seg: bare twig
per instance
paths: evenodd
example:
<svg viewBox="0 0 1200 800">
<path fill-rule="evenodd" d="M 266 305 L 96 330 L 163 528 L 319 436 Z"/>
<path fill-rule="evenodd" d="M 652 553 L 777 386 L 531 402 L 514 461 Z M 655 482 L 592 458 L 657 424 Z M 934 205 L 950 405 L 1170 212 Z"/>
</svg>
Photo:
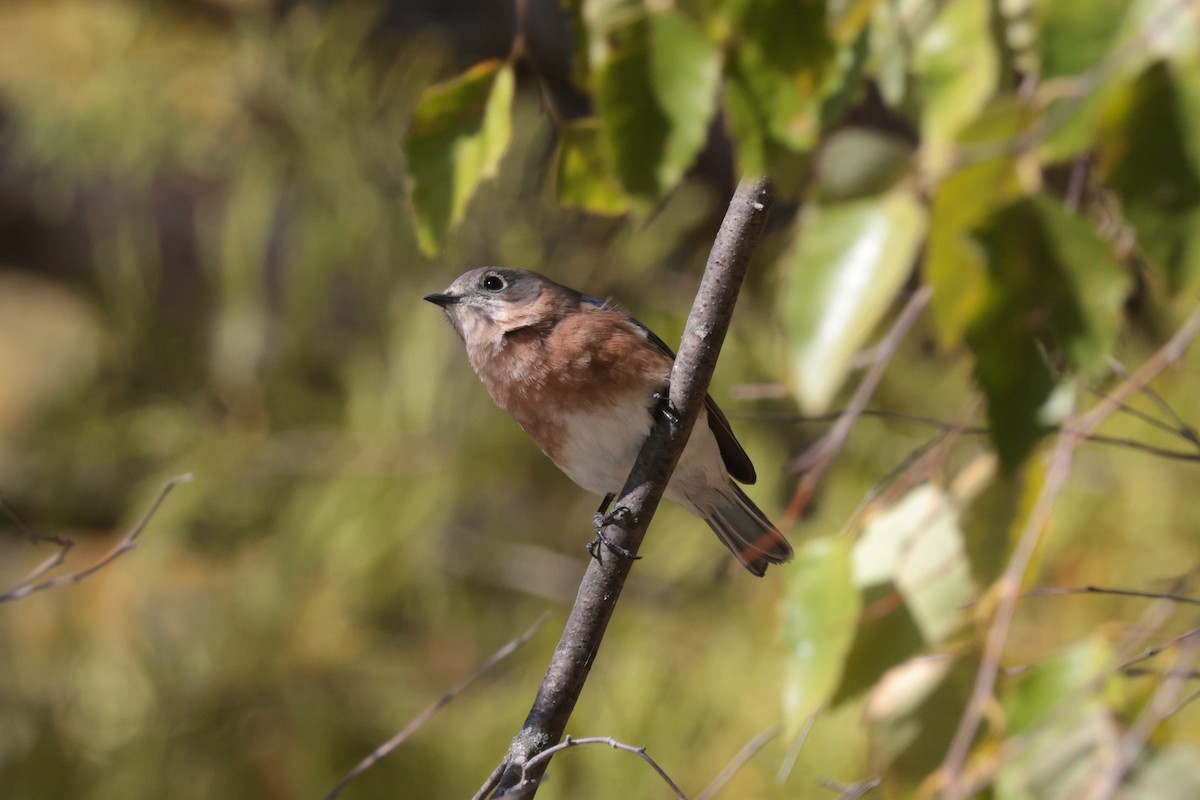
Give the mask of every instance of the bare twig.
<svg viewBox="0 0 1200 800">
<path fill-rule="evenodd" d="M 479 790 L 472 796 L 472 800 L 484 800 L 493 789 L 498 785 L 507 765 L 507 760 L 504 760 L 496 766 Z"/>
<path fill-rule="evenodd" d="M 793 471 L 803 473 L 781 524 L 787 528 L 802 516 L 821 477 L 844 447 L 853 426 L 863 411 L 882 378 L 891 359 L 906 334 L 931 297 L 932 289 L 927 285 L 913 294 L 888 332 L 876 348 L 878 357 L 858 385 L 849 404 L 830 430 L 791 465 Z"/>
<path fill-rule="evenodd" d="M 878 787 L 883 782 L 878 778 L 870 779 L 853 784 L 845 785 L 822 777 L 818 783 L 823 787 L 839 793 L 837 800 L 858 800 Z"/>
<path fill-rule="evenodd" d="M 1155 600 L 1163 600 L 1179 604 L 1200 605 L 1200 599 L 1174 593 L 1166 593 L 1088 585 L 1081 587 L 1050 587 L 1030 590 L 1024 593 L 1024 597 L 1050 596 L 1084 594 L 1110 595 Z"/>
<path fill-rule="evenodd" d="M 771 741 L 783 731 L 784 727 L 783 723 L 776 723 L 758 734 L 745 745 L 701 793 L 694 800 L 710 800 L 756 755 Z"/>
<path fill-rule="evenodd" d="M 648 754 L 645 747 L 638 747 L 622 743 L 611 737 L 593 737 L 573 738 L 567 735 L 563 741 L 544 750 L 527 761 L 521 770 L 521 781 L 505 793 L 503 797 L 518 800 L 532 796 L 532 792 L 540 778 L 531 778 L 527 777 L 531 771 L 537 770 L 539 777 L 544 770 L 544 766 L 556 753 L 579 746 L 596 744 L 605 745 L 623 752 L 635 754 L 647 762 L 671 789 L 679 800 L 687 800 L 686 796 L 660 765 Z"/>
<path fill-rule="evenodd" d="M 0 495 L 0 509 L 27 538 L 34 544 L 48 542 L 57 546 L 55 553 L 49 557 L 23 578 L 11 591 L 15 591 L 35 582 L 43 575 L 64 563 L 69 552 L 75 544 L 73 540 L 53 534 L 41 534 L 29 526 L 5 498 Z"/>
<path fill-rule="evenodd" d="M 1089 153 L 1077 157 L 1072 165 L 1068 186 L 1064 199 L 1064 205 L 1069 212 L 1077 214 L 1082 202 L 1093 159 L 1093 155 Z"/>
<path fill-rule="evenodd" d="M 936 428 L 942 433 L 952 432 L 962 436 L 991 436 L 991 430 L 985 426 L 971 426 L 959 427 L 957 423 L 926 416 L 879 409 L 863 409 L 859 416 L 904 422 Z M 1200 461 L 1200 446 L 1191 451 L 1183 451 L 1153 445 L 1130 438 L 1098 434 L 1093 434 L 1085 438 L 1085 443 L 1116 447 L 1138 451 L 1154 456 L 1181 461 Z M 808 416 L 791 414 L 753 413 L 730 413 L 731 417 L 775 422 L 814 423 L 836 422 L 846 412 L 846 408 L 822 414 Z M 1123 404 L 1121 411 L 1135 416 L 1188 442 L 1193 442 L 1194 430 L 1185 424 L 1178 428 L 1174 428 L 1141 413 Z M 1105 397 L 1099 392 L 1097 397 Z"/>
<path fill-rule="evenodd" d="M 1074 451 L 1083 440 L 1094 434 L 1099 425 L 1168 366 L 1180 360 L 1193 338 L 1200 333 L 1200 307 L 1186 319 L 1173 338 L 1114 391 L 1087 413 L 1068 420 L 1059 436 L 1050 458 L 1043 486 L 1020 534 L 1016 548 L 1003 574 L 996 584 L 996 607 L 986 637 L 980 666 L 972 692 L 940 771 L 945 800 L 961 800 L 971 790 L 962 779 L 963 767 L 986 708 L 991 701 L 1002 655 L 1020 593 L 1021 582 L 1048 525 L 1051 512 L 1070 474 Z"/>
<path fill-rule="evenodd" d="M 1181 677 L 1191 680 L 1200 679 L 1200 671 L 1194 669 L 1183 671 L 1172 669 L 1164 670 L 1141 667 L 1130 667 L 1123 671 L 1124 676 L 1132 678 L 1137 677 L 1154 677 L 1163 678 L 1168 676 Z"/>
<path fill-rule="evenodd" d="M 616 504 L 628 510 L 626 526 L 615 523 L 606 527 L 603 534 L 617 546 L 635 555 L 704 401 L 749 260 L 762 231 L 774 193 L 770 182 L 764 179 L 740 185 L 717 236 L 672 370 L 669 394 L 674 419 L 659 418 L 646 441 Z M 583 687 L 633 562 L 625 557 L 611 557 L 590 562 L 563 633 L 522 729 L 515 735 L 505 759 L 506 767 L 497 789 L 498 795 L 523 780 L 532 781 L 533 792 L 548 762 L 541 759 L 529 770 L 526 764 L 559 741 Z"/>
<path fill-rule="evenodd" d="M 1128 415 L 1152 427 L 1173 435 L 1181 435 L 1186 438 L 1185 426 L 1175 427 L 1139 409 L 1123 404 L 1120 409 L 1121 413 Z M 1105 395 L 1100 389 L 1089 389 L 1090 393 L 1099 398 Z M 1160 397 L 1156 394 L 1146 394 L 1154 399 L 1161 402 Z M 1167 406 L 1163 407 L 1169 411 L 1169 415 L 1174 416 L 1174 411 Z M 1127 379 L 1129 375 L 1125 374 L 1121 377 Z"/>
<path fill-rule="evenodd" d="M 1182 711 L 1198 699 L 1200 699 L 1200 690 L 1196 690 L 1188 695 L 1181 701 L 1168 711 L 1165 717 L 1169 719 Z"/>
<path fill-rule="evenodd" d="M 790 746 L 777 772 L 776 779 L 779 783 L 785 782 L 790 775 L 802 748 L 815 723 L 818 714 L 823 710 L 824 706 L 819 704 L 808 716 L 803 727 Z"/>
<path fill-rule="evenodd" d="M 1153 658 L 1170 649 L 1200 634 L 1200 628 L 1194 628 L 1171 637 L 1167 640 L 1144 650 L 1139 654 L 1123 661 L 1116 667 L 1120 671 L 1125 671 L 1135 665 Z"/>
<path fill-rule="evenodd" d="M 33 582 L 53 568 L 62 563 L 71 547 L 70 541 L 56 537 L 38 536 L 42 540 L 53 541 L 61 547 L 60 551 L 37 568 L 33 573 L 14 588 L 0 595 L 0 603 L 16 601 L 35 593 L 63 586 L 76 584 L 98 572 L 126 553 L 136 548 L 139 538 L 170 492 L 179 484 L 190 482 L 193 477 L 189 474 L 184 474 L 168 481 L 148 510 L 140 520 L 118 544 L 91 566 L 82 570 L 38 583 Z"/>
<path fill-rule="evenodd" d="M 473 683 L 498 664 L 510 656 L 533 638 L 549 618 L 549 612 L 546 612 L 524 633 L 508 642 L 477 667 L 462 681 L 444 694 L 436 701 L 415 717 L 407 726 L 361 761 L 337 783 L 329 793 L 325 796 L 325 800 L 335 800 L 349 784 L 393 751 L 428 721 L 434 714 L 453 700 Z"/>
<path fill-rule="evenodd" d="M 1110 761 L 1096 778 L 1083 796 L 1088 800 L 1108 800 L 1116 795 L 1122 779 L 1156 727 L 1172 713 L 1185 684 L 1192 676 L 1191 665 L 1195 663 L 1200 641 L 1193 636 L 1184 645 L 1176 658 L 1179 666 L 1169 670 L 1152 695 L 1142 712 L 1121 738 Z"/>
</svg>

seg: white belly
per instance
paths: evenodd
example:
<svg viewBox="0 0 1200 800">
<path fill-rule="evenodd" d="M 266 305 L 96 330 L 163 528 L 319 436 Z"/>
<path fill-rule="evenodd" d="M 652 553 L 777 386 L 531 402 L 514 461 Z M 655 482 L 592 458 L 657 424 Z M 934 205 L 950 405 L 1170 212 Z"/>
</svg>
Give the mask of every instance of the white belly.
<svg viewBox="0 0 1200 800">
<path fill-rule="evenodd" d="M 562 419 L 565 441 L 556 460 L 561 469 L 580 487 L 600 495 L 619 492 L 627 478 L 642 444 L 649 432 L 653 421 L 648 402 L 644 407 L 635 401 L 617 406 L 565 414 Z"/>
<path fill-rule="evenodd" d="M 623 488 L 642 445 L 652 426 L 651 402 L 641 407 L 636 401 L 621 406 L 564 415 L 565 442 L 556 459 L 558 466 L 580 487 L 597 495 L 616 494 Z M 706 517 L 705 511 L 716 501 L 730 481 L 714 436 L 708 426 L 706 412 L 702 409 L 691 436 L 665 494 L 667 498 L 699 516 Z"/>
</svg>

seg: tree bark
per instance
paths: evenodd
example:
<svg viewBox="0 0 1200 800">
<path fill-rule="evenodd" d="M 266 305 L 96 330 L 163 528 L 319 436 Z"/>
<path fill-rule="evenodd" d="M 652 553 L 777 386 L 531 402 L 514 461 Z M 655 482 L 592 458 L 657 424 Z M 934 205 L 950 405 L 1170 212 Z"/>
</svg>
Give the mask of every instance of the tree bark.
<svg viewBox="0 0 1200 800">
<path fill-rule="evenodd" d="M 657 419 L 615 504 L 631 512 L 623 523 L 606 526 L 605 537 L 621 548 L 636 553 L 702 407 L 751 256 L 760 238 L 774 194 L 768 179 L 742 183 L 732 201 L 714 243 L 672 370 L 669 397 L 675 420 Z M 523 727 L 513 739 L 493 796 L 513 800 L 533 797 L 548 763 L 540 761 L 526 771 L 525 764 L 534 756 L 559 742 L 585 682 L 633 562 L 602 547 L 601 560 L 593 560 L 586 572 L 563 633 Z M 484 797 L 493 787 L 486 785 L 476 797 Z"/>
</svg>

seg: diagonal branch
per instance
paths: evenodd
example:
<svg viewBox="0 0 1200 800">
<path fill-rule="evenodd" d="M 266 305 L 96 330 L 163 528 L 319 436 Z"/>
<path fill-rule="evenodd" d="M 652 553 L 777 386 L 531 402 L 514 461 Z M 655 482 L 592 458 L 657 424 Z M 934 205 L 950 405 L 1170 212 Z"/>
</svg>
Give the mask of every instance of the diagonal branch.
<svg viewBox="0 0 1200 800">
<path fill-rule="evenodd" d="M 923 287 L 909 299 L 899 316 L 877 348 L 878 356 L 857 387 L 849 405 L 838 417 L 833 427 L 791 465 L 791 469 L 802 474 L 784 518 L 780 523 L 786 528 L 794 524 L 804 512 L 820 479 L 845 446 L 854 425 L 865 410 L 867 403 L 882 379 L 886 369 L 904 337 L 933 295 L 930 287 Z"/>
<path fill-rule="evenodd" d="M 963 800 L 974 788 L 963 777 L 967 758 L 988 705 L 993 701 L 993 692 L 1016 606 L 1021 594 L 1021 584 L 1049 523 L 1051 512 L 1070 475 L 1074 454 L 1079 444 L 1094 434 L 1099 426 L 1162 371 L 1181 360 L 1192 340 L 1200 335 L 1200 308 L 1196 308 L 1169 341 L 1134 374 L 1085 414 L 1074 416 L 1064 425 L 1049 459 L 1044 483 L 1019 535 L 1016 547 L 1004 572 L 995 587 L 996 605 L 985 639 L 981 663 L 970 698 L 940 769 L 944 800 Z"/>
<path fill-rule="evenodd" d="M 627 526 L 609 525 L 603 533 L 617 546 L 636 553 L 702 406 L 750 258 L 762 232 L 774 193 L 769 181 L 762 179 L 741 185 L 729 207 L 709 257 L 672 372 L 669 394 L 674 420 L 659 419 L 647 439 L 616 504 L 629 510 Z M 615 556 L 591 562 L 583 579 L 566 626 L 526 720 L 503 761 L 504 770 L 494 796 L 533 797 L 549 759 L 530 763 L 534 757 L 558 743 L 583 687 L 633 561 Z"/>
<path fill-rule="evenodd" d="M 19 600 L 32 594 L 80 582 L 98 572 L 128 552 L 136 548 L 141 535 L 168 495 L 178 484 L 191 482 L 193 476 L 189 473 L 170 479 L 150 507 L 140 520 L 115 546 L 96 562 L 87 568 L 38 583 L 34 582 L 51 569 L 63 563 L 71 545 L 70 541 L 55 537 L 38 537 L 42 539 L 55 542 L 61 548 L 59 552 L 41 565 L 15 587 L 0 595 L 0 604 Z"/>
<path fill-rule="evenodd" d="M 325 800 L 336 800 L 348 785 L 388 755 L 402 744 L 440 710 L 486 673 L 526 644 L 539 632 L 549 617 L 548 612 L 540 617 L 525 633 L 511 640 L 488 658 L 459 683 L 445 693 L 416 717 L 404 728 L 362 760 L 334 786 L 332 790 L 325 796 Z"/>
<path fill-rule="evenodd" d="M 581 745 L 599 744 L 606 745 L 620 751 L 630 753 L 638 756 L 649 764 L 670 788 L 679 800 L 687 800 L 686 796 L 660 765 L 648 754 L 645 747 L 637 747 L 622 743 L 610 737 L 595 737 L 573 738 L 568 735 L 564 741 L 543 751 L 525 764 L 524 770 L 526 774 L 543 762 L 547 762 L 555 753 Z"/>
</svg>

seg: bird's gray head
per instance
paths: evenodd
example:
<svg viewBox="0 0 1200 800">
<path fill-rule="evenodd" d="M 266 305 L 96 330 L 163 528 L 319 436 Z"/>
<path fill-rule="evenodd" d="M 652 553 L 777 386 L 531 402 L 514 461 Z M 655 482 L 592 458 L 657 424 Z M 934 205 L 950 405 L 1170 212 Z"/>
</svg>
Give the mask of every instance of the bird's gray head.
<svg viewBox="0 0 1200 800">
<path fill-rule="evenodd" d="M 506 335 L 525 328 L 535 329 L 553 323 L 572 305 L 578 308 L 579 294 L 532 271 L 502 267 L 483 267 L 461 274 L 444 292 L 427 295 L 424 299 L 443 308 L 451 322 L 470 350 L 482 347 L 498 347 Z"/>
</svg>

